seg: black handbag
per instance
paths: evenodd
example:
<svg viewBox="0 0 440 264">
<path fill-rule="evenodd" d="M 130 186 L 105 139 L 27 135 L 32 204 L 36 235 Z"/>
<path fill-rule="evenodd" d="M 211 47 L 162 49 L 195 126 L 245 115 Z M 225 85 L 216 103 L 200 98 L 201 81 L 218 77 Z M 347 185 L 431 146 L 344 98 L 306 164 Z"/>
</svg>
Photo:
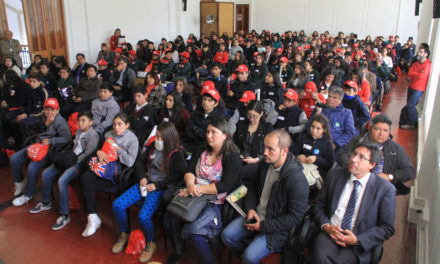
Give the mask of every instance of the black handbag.
<svg viewBox="0 0 440 264">
<path fill-rule="evenodd" d="M 61 144 L 57 144 L 50 147 L 48 155 L 48 159 L 50 163 L 55 165 L 56 168 L 62 171 L 63 171 L 73 166 L 77 163 L 77 157 L 75 153 L 73 151 L 73 146 L 72 142 L 68 142 L 70 143 Z"/>
<path fill-rule="evenodd" d="M 209 201 L 213 200 L 218 196 L 214 194 L 204 194 L 200 196 L 196 197 L 188 196 L 187 197 L 179 196 L 177 193 L 168 205 L 167 210 L 171 212 L 175 216 L 179 219 L 185 222 L 191 222 L 195 221 Z"/>
</svg>

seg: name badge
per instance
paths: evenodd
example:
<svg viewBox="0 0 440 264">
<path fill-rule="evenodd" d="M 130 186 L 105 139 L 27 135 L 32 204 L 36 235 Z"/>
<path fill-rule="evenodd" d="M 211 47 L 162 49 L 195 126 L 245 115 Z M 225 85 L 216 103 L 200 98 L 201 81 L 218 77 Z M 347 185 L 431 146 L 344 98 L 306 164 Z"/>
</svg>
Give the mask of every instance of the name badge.
<svg viewBox="0 0 440 264">
<path fill-rule="evenodd" d="M 245 118 L 243 117 L 239 117 L 239 120 L 245 120 Z"/>
<path fill-rule="evenodd" d="M 281 120 L 285 120 L 286 119 L 282 116 L 278 116 L 277 119 Z"/>
<path fill-rule="evenodd" d="M 272 92 L 267 93 L 270 95 L 274 95 L 274 93 Z"/>
<path fill-rule="evenodd" d="M 313 152 L 315 155 L 319 155 L 320 152 L 319 149 L 314 149 Z"/>
<path fill-rule="evenodd" d="M 255 72 L 259 72 L 258 68 L 257 70 L 256 68 Z"/>
<path fill-rule="evenodd" d="M 308 150 L 311 150 L 312 148 L 313 147 L 307 144 L 304 144 L 303 147 L 304 148 Z"/>
<path fill-rule="evenodd" d="M 169 118 L 165 118 L 163 119 L 165 122 L 169 122 Z"/>
<path fill-rule="evenodd" d="M 339 128 L 341 126 L 339 122 L 336 122 L 335 125 L 335 127 Z"/>
<path fill-rule="evenodd" d="M 150 160 L 156 159 L 155 158 L 155 154 L 154 153 L 150 155 Z"/>
</svg>

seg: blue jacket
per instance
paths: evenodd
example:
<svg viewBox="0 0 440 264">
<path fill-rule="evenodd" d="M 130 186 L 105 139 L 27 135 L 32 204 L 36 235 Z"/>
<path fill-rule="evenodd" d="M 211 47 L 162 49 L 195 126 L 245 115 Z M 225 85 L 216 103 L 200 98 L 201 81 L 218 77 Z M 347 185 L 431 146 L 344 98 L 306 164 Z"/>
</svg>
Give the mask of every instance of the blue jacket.
<svg viewBox="0 0 440 264">
<path fill-rule="evenodd" d="M 355 127 L 359 132 L 361 129 L 363 124 L 367 123 L 371 118 L 370 114 L 366 106 L 362 101 L 358 95 L 357 95 L 352 99 L 348 99 L 344 97 L 342 103 L 344 107 L 351 110 L 353 116 Z"/>
<path fill-rule="evenodd" d="M 338 148 L 342 147 L 348 143 L 356 134 L 354 124 L 353 116 L 351 111 L 343 106 L 342 103 L 340 105 L 334 108 L 323 108 L 322 112 L 329 120 L 330 130 L 332 137 L 333 141 Z"/>
</svg>

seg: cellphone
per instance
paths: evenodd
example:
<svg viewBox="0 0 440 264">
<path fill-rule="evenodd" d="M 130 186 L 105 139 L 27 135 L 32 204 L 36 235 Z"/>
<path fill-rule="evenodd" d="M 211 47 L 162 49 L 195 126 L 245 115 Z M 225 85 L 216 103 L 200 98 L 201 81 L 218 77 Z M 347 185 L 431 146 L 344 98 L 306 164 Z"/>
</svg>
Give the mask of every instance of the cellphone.
<svg viewBox="0 0 440 264">
<path fill-rule="evenodd" d="M 247 222 L 244 223 L 249 224 L 255 224 L 257 222 L 256 218 L 252 218 L 245 221 Z"/>
</svg>

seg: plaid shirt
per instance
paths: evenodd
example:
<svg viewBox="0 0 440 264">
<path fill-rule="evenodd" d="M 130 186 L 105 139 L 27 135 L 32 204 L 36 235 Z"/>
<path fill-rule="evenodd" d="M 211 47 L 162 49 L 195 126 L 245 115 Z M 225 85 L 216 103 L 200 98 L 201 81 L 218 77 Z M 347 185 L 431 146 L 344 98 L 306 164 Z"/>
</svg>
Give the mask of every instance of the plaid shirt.
<svg viewBox="0 0 440 264">
<path fill-rule="evenodd" d="M 164 107 L 166 98 L 166 92 L 164 88 L 161 86 L 159 85 L 154 88 L 153 88 L 149 94 L 148 101 L 149 105 L 154 109 L 160 109 Z"/>
</svg>

